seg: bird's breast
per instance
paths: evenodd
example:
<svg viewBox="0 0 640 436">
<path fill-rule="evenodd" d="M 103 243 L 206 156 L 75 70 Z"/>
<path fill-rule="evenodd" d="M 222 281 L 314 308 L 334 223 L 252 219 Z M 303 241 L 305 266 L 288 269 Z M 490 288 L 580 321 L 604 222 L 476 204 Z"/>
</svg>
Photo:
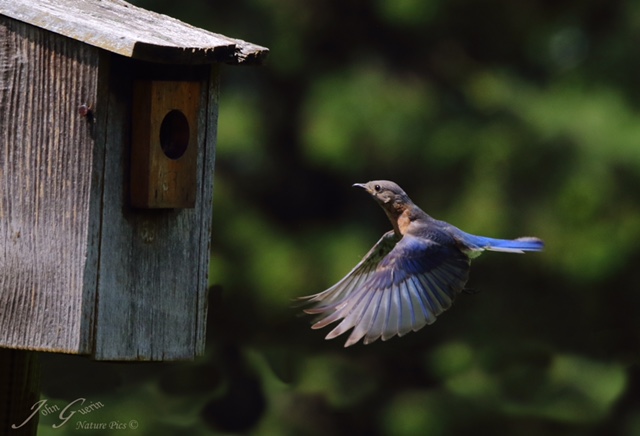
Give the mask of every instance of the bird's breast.
<svg viewBox="0 0 640 436">
<path fill-rule="evenodd" d="M 409 210 L 405 210 L 405 211 L 401 213 L 397 220 L 397 224 L 398 230 L 401 235 L 404 235 L 408 229 L 412 221 L 412 218 L 409 212 Z"/>
</svg>

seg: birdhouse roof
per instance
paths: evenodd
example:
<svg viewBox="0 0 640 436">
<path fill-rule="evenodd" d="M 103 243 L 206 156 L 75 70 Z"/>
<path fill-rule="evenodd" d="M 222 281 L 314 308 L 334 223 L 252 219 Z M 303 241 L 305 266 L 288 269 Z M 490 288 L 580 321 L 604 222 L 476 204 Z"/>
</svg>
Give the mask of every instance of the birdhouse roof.
<svg viewBox="0 0 640 436">
<path fill-rule="evenodd" d="M 268 53 L 268 49 L 245 41 L 228 37 L 195 27 L 171 17 L 137 7 L 121 0 L 0 0 L 0 14 L 38 27 L 127 57 L 156 62 L 176 64 L 202 64 L 219 62 L 234 64 L 262 64 Z"/>
</svg>

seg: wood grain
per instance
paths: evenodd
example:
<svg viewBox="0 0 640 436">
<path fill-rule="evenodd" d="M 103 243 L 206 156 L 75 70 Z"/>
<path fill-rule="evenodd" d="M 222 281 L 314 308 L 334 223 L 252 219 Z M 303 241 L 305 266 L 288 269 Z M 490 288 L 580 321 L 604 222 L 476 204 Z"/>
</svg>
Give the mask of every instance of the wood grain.
<svg viewBox="0 0 640 436">
<path fill-rule="evenodd" d="M 100 180 L 94 177 L 94 169 L 101 165 L 91 126 L 77 111 L 79 105 L 85 103 L 91 105 L 96 103 L 101 58 L 98 49 L 4 17 L 0 18 L 0 163 L 0 346 L 66 352 L 89 352 L 93 305 L 83 303 L 94 301 L 97 275 L 96 271 L 97 247 L 93 244 L 100 229 L 91 225 L 99 212 L 89 193 L 99 188 Z"/>
<path fill-rule="evenodd" d="M 132 110 L 131 200 L 134 207 L 147 208 L 194 208 L 197 189 L 197 160 L 199 152 L 197 145 L 199 104 L 201 99 L 200 82 L 188 81 L 157 81 L 139 80 L 134 83 Z M 183 118 L 185 132 L 173 132 L 177 139 L 171 137 L 171 125 L 165 126 L 165 135 L 163 135 L 163 124 L 169 113 Z M 184 143 L 187 147 L 179 157 L 172 158 L 166 154 L 162 147 L 162 136 L 167 136 L 167 143 Z"/>
<path fill-rule="evenodd" d="M 109 144 L 128 144 L 130 140 L 132 83 L 143 76 L 162 74 L 154 71 L 153 65 L 114 57 L 109 85 L 108 118 L 106 127 L 105 185 L 103 200 L 105 204 L 101 237 L 101 254 L 98 288 L 94 356 L 101 360 L 172 360 L 193 358 L 204 350 L 206 314 L 206 295 L 211 227 L 212 182 L 217 116 L 217 68 L 180 69 L 169 77 L 154 77 L 159 80 L 200 79 L 200 88 L 197 144 L 200 151 L 197 162 L 198 186 L 194 209 L 165 209 L 151 210 L 135 209 L 130 206 L 128 187 L 130 147 L 116 147 Z"/>
<path fill-rule="evenodd" d="M 104 360 L 171 360 L 192 358 L 204 351 L 206 316 L 206 295 L 211 227 L 211 212 L 218 101 L 218 75 L 216 66 L 164 67 L 118 56 L 4 17 L 0 17 L 0 105 L 0 116 L 0 347 L 83 354 Z M 140 79 L 197 81 L 199 85 L 197 124 L 197 190 L 194 208 L 178 210 L 141 210 L 130 207 L 129 182 L 133 82 Z M 89 104 L 96 115 L 92 123 L 78 113 L 79 104 Z"/>
</svg>

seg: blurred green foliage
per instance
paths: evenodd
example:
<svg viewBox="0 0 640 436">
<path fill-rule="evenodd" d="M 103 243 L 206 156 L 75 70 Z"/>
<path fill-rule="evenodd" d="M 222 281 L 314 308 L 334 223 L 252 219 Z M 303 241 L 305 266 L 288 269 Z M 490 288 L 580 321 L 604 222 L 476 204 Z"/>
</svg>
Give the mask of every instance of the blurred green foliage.
<svg viewBox="0 0 640 436">
<path fill-rule="evenodd" d="M 640 58 L 636 44 L 640 35 L 640 3 L 619 1 L 391 0 L 360 1 L 348 0 L 239 0 L 235 2 L 138 0 L 134 3 L 224 34 L 270 47 L 269 65 L 258 68 L 223 67 L 214 201 L 209 344 L 206 356 L 192 363 L 109 365 L 68 358 L 61 367 L 48 363 L 44 396 L 62 401 L 84 396 L 105 403 L 104 419 L 139 420 L 136 434 L 375 435 L 640 435 L 640 285 L 636 270 L 640 257 Z M 501 237 L 537 235 L 548 243 L 545 253 L 522 256 L 488 254 L 473 262 L 470 286 L 480 292 L 463 296 L 433 325 L 398 340 L 343 349 L 341 339 L 325 342 L 292 307 L 292 299 L 326 289 L 351 269 L 389 226 L 382 211 L 366 196 L 349 188 L 352 183 L 385 178 L 398 182 L 423 209 L 470 232 Z M 41 434 L 78 434 L 71 427 L 52 430 L 50 417 L 42 417 Z"/>
</svg>

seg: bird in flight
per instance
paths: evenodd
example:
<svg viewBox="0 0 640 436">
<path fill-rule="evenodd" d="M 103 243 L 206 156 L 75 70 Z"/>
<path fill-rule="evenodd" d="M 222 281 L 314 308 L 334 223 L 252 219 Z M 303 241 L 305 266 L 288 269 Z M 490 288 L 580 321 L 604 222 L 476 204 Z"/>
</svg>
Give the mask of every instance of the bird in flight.
<svg viewBox="0 0 640 436">
<path fill-rule="evenodd" d="M 401 336 L 435 322 L 437 316 L 449 308 L 457 294 L 463 290 L 468 279 L 471 260 L 485 250 L 512 253 L 522 253 L 528 251 L 541 251 L 544 247 L 543 241 L 535 237 L 523 237 L 512 240 L 497 239 L 469 234 L 448 223 L 433 218 L 416 206 L 402 189 L 395 182 L 380 180 L 352 186 L 364 189 L 382 207 L 391 222 L 393 229 L 384 234 L 381 238 L 355 267 L 337 283 L 325 291 L 301 298 L 309 307 L 303 311 L 316 316 L 312 329 L 320 329 L 332 323 L 340 321 L 327 335 L 325 339 L 332 339 L 352 329 L 344 347 L 350 346 L 363 339 L 363 344 L 370 344 L 380 338 L 384 341 L 397 335 Z"/>
</svg>

